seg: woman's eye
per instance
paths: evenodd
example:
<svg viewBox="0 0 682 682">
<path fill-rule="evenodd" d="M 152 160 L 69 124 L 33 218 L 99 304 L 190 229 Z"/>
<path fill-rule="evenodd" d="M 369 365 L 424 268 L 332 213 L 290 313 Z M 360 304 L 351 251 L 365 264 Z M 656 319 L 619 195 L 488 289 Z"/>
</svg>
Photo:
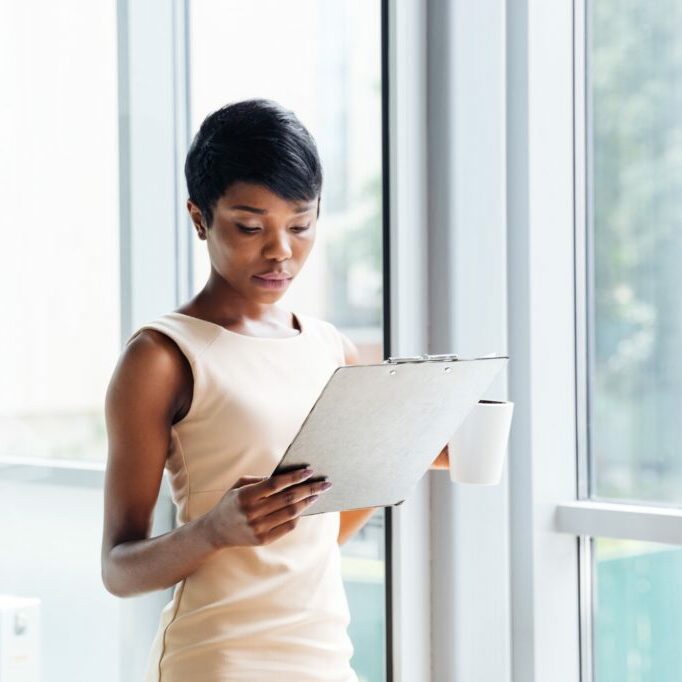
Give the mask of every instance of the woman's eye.
<svg viewBox="0 0 682 682">
<path fill-rule="evenodd" d="M 253 234 L 260 231 L 261 227 L 250 227 L 236 223 L 236 224 L 240 231 L 249 234 Z M 296 232 L 302 232 L 308 230 L 311 226 L 295 226 L 290 228 Z"/>
<path fill-rule="evenodd" d="M 260 228 L 256 227 L 254 228 L 250 228 L 246 226 L 237 223 L 237 227 L 242 231 L 248 234 L 252 234 L 258 231 L 259 231 Z"/>
</svg>

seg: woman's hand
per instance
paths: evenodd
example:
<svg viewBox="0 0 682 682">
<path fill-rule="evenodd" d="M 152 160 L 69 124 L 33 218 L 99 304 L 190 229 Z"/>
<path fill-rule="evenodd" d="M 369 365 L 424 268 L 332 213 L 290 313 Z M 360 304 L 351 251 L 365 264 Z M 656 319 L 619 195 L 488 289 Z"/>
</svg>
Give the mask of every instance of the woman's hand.
<svg viewBox="0 0 682 682">
<path fill-rule="evenodd" d="M 449 469 L 449 450 L 447 442 L 444 447 L 434 460 L 430 468 L 433 469 Z"/>
<path fill-rule="evenodd" d="M 270 478 L 243 476 L 237 482 L 206 515 L 212 544 L 217 549 L 233 546 L 265 545 L 272 542 L 295 528 L 300 514 L 318 498 L 319 494 L 329 489 L 332 484 L 326 481 L 302 483 L 313 474 L 311 469 L 300 469 L 296 471 L 274 475 Z"/>
</svg>

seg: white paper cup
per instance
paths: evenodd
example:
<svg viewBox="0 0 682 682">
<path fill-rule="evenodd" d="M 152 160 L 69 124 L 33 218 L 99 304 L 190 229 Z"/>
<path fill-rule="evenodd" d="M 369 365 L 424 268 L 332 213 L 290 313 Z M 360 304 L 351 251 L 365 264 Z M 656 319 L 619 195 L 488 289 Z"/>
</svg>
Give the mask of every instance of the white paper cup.
<svg viewBox="0 0 682 682">
<path fill-rule="evenodd" d="M 481 400 L 472 408 L 448 443 L 450 477 L 453 482 L 483 485 L 494 485 L 500 483 L 506 454 L 513 410 L 513 402 Z"/>
</svg>

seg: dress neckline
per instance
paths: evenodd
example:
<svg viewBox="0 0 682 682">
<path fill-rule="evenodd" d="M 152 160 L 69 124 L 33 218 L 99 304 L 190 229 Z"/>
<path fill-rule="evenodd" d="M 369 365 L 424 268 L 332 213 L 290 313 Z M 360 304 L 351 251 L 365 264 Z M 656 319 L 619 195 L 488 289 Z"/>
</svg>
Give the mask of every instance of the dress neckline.
<svg viewBox="0 0 682 682">
<path fill-rule="evenodd" d="M 295 335 L 280 337 L 262 337 L 244 334 L 232 331 L 219 324 L 180 312 L 172 311 L 167 315 L 177 316 L 195 321 L 218 329 L 225 334 L 235 337 L 262 342 L 285 342 L 300 338 L 307 335 L 308 324 L 302 324 L 302 320 L 300 315 L 292 311 L 292 314 L 298 322 L 299 333 Z"/>
</svg>

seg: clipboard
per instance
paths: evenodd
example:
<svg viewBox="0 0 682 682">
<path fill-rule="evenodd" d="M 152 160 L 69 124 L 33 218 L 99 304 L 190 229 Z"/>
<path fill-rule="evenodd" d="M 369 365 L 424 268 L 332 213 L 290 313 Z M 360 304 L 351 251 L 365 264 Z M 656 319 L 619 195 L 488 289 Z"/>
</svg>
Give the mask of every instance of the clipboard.
<svg viewBox="0 0 682 682">
<path fill-rule="evenodd" d="M 273 473 L 277 474 L 310 465 L 314 472 L 307 482 L 328 478 L 334 485 L 302 512 L 300 516 L 362 508 L 401 505 L 462 422 L 507 364 L 509 356 L 489 356 L 461 360 L 457 355 L 422 355 L 407 357 L 391 357 L 378 364 L 343 365 L 335 369 Z"/>
</svg>

